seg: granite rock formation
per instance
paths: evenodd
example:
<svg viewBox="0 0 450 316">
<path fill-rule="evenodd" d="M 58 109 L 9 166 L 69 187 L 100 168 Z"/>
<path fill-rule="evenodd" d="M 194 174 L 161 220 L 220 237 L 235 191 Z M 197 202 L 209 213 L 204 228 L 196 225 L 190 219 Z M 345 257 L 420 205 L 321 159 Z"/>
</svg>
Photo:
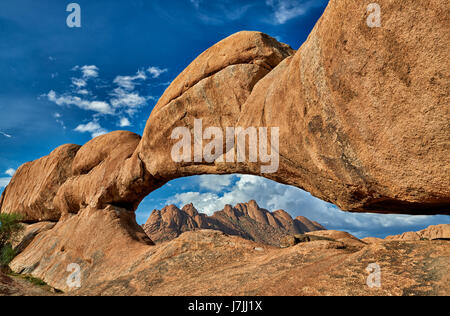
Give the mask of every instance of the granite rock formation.
<svg viewBox="0 0 450 316">
<path fill-rule="evenodd" d="M 450 295 L 449 271 L 450 249 L 447 241 L 385 241 L 374 244 L 367 244 L 344 232 L 330 231 L 321 231 L 306 234 L 324 239 L 299 244 L 283 249 L 253 242 L 236 236 L 228 236 L 221 232 L 210 230 L 200 230 L 185 233 L 171 241 L 146 248 L 146 252 L 137 252 L 133 249 L 119 254 L 125 257 L 133 256 L 133 260 L 122 259 L 118 264 L 122 264 L 122 273 L 117 273 L 117 266 L 102 265 L 102 256 L 98 255 L 94 265 L 101 265 L 90 275 L 86 271 L 84 266 L 82 270 L 82 288 L 69 291 L 69 295 L 157 295 L 215 296 L 219 295 L 232 296 L 314 296 L 318 295 L 357 296 L 375 296 Z M 375 262 L 381 267 L 381 287 L 369 287 L 367 283 L 371 270 L 367 269 Z"/>
<path fill-rule="evenodd" d="M 443 224 L 439 225 L 431 226 L 421 231 L 417 232 L 407 232 L 400 235 L 392 236 L 388 236 L 385 240 L 398 240 L 409 241 L 432 240 L 440 240 L 438 239 L 446 240 L 450 240 L 450 224 Z"/>
<path fill-rule="evenodd" d="M 312 222 L 302 216 L 294 219 L 282 209 L 272 213 L 259 207 L 255 200 L 250 202 L 238 204 L 234 207 L 227 204 L 223 210 L 215 212 L 211 217 L 198 212 L 192 204 L 187 205 L 180 210 L 174 205 L 167 206 L 161 210 L 154 210 L 146 223 L 143 227 L 150 239 L 156 243 L 168 241 L 178 237 L 185 232 L 206 229 L 216 230 L 230 235 L 237 236 L 260 243 L 279 246 L 283 238 L 289 235 L 301 234 L 312 231 L 325 230 L 320 224 Z"/>
<path fill-rule="evenodd" d="M 382 11 L 382 27 L 372 28 L 367 25 L 367 3 L 353 0 L 332 0 L 306 42 L 296 51 L 259 32 L 240 32 L 220 42 L 198 57 L 168 88 L 151 114 L 142 137 L 128 132 L 116 132 L 96 138 L 82 147 L 71 145 L 62 146 L 48 156 L 21 166 L 0 198 L 0 212 L 23 214 L 24 222 L 58 221 L 54 228 L 38 234 L 10 266 L 17 272 L 31 273 L 57 288 L 66 289 L 67 265 L 73 263 L 81 264 L 87 286 L 122 278 L 126 280 L 138 264 L 163 264 L 148 253 L 162 248 L 148 249 L 152 242 L 136 223 L 134 212 L 143 198 L 172 179 L 199 174 L 224 174 L 237 173 L 261 175 L 261 163 L 246 161 L 241 163 L 200 161 L 176 163 L 170 157 L 175 140 L 170 135 L 175 128 L 184 127 L 193 130 L 194 119 L 203 119 L 203 127 L 279 127 L 279 148 L 280 164 L 277 173 L 262 175 L 273 180 L 302 188 L 346 211 L 410 214 L 450 214 L 449 81 L 449 42 L 447 2 L 442 0 L 425 1 L 379 0 Z M 379 252 L 389 254 L 396 251 L 397 244 L 388 244 Z M 440 259 L 430 258 L 428 268 L 442 267 Z M 431 251 L 445 253 L 449 251 L 437 244 Z M 425 256 L 426 248 L 420 244 L 416 254 Z M 356 253 L 353 260 L 359 260 L 371 252 Z M 270 293 L 267 281 L 258 293 Z M 409 284 L 415 287 L 422 268 L 418 273 Z M 176 254 L 180 245 L 181 241 L 171 244 Z M 224 153 L 237 150 L 225 146 Z M 392 275 L 392 282 L 402 280 Z"/>
<path fill-rule="evenodd" d="M 58 221 L 61 216 L 60 210 L 54 205 L 53 200 L 60 188 L 72 174 L 72 162 L 80 146 L 76 145 L 65 145 L 56 149 L 49 155 L 35 161 L 29 162 L 21 166 L 15 173 L 2 195 L 0 202 L 0 209 L 2 213 L 16 213 L 21 215 L 24 222 L 33 223 L 44 221 Z"/>
</svg>

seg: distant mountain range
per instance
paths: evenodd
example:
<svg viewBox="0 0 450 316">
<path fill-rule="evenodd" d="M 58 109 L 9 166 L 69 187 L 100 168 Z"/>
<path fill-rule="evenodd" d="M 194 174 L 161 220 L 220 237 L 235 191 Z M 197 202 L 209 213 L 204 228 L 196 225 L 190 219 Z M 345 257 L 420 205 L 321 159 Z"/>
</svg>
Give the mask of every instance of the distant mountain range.
<svg viewBox="0 0 450 316">
<path fill-rule="evenodd" d="M 229 235 L 239 236 L 249 240 L 270 245 L 279 246 L 282 239 L 289 235 L 301 234 L 314 231 L 326 230 L 323 226 L 316 222 L 311 221 L 304 217 L 300 216 L 294 219 L 289 214 L 283 210 L 278 210 L 274 212 L 270 212 L 266 209 L 260 208 L 256 201 L 249 201 L 251 202 L 238 204 L 234 208 L 230 205 L 226 205 L 224 209 L 214 213 L 211 217 L 205 214 L 199 213 L 195 207 L 191 204 L 184 206 L 181 210 L 173 204 L 165 207 L 161 210 L 154 210 L 146 223 L 143 227 L 148 236 L 156 243 L 173 240 L 185 232 L 203 229 L 209 229 L 221 231 Z"/>
</svg>

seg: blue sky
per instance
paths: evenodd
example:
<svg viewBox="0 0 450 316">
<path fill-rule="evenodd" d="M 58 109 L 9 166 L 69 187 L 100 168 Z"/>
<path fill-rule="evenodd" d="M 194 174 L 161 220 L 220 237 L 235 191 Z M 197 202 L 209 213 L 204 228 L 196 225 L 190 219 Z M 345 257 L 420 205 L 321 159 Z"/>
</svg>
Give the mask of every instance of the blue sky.
<svg viewBox="0 0 450 316">
<path fill-rule="evenodd" d="M 0 0 L 0 192 L 21 164 L 44 156 L 60 145 L 67 143 L 84 144 L 94 136 L 120 129 L 142 134 L 147 119 L 156 102 L 172 80 L 198 55 L 213 44 L 234 33 L 243 30 L 255 30 L 264 32 L 297 49 L 304 42 L 326 6 L 327 1 L 315 0 L 208 0 L 173 0 L 169 1 L 119 0 L 78 0 L 81 10 L 81 28 L 69 28 L 66 24 L 68 1 L 56 0 Z M 150 195 L 142 204 L 137 213 L 138 221 L 144 223 L 151 211 L 168 203 L 182 204 L 192 202 L 202 211 L 209 212 L 223 208 L 225 203 L 234 204 L 254 199 L 270 210 L 284 208 L 294 216 L 304 215 L 331 228 L 346 230 L 362 236 L 369 235 L 383 236 L 387 234 L 419 229 L 435 223 L 450 223 L 449 217 L 410 217 L 346 214 L 300 190 L 259 178 L 237 175 L 224 177 L 206 176 L 176 180 Z"/>
</svg>

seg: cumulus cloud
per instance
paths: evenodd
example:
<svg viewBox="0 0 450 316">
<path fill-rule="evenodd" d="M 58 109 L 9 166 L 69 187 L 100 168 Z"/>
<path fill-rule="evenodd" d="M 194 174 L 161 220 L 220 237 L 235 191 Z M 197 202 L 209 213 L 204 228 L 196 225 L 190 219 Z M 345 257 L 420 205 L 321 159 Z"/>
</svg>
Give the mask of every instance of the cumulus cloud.
<svg viewBox="0 0 450 316">
<path fill-rule="evenodd" d="M 283 209 L 290 213 L 293 217 L 302 216 L 317 221 L 329 229 L 345 230 L 359 237 L 376 236 L 384 237 L 387 235 L 401 233 L 406 231 L 423 229 L 431 225 L 450 222 L 450 216 L 414 216 L 348 213 L 341 211 L 333 205 L 315 198 L 308 193 L 295 187 L 283 185 L 263 178 L 253 176 L 239 175 L 234 178 L 215 176 L 202 176 L 198 179 L 200 188 L 209 190 L 201 190 L 176 194 L 167 200 L 167 204 L 174 204 L 180 207 L 192 202 L 199 211 L 209 214 L 222 209 L 227 204 L 234 205 L 256 199 L 260 206 L 271 211 Z"/>
<path fill-rule="evenodd" d="M 154 66 L 150 67 L 146 70 L 139 70 L 133 75 L 124 75 L 116 76 L 112 82 L 109 82 L 99 78 L 99 68 L 93 65 L 89 66 L 76 66 L 71 69 L 74 71 L 80 71 L 81 75 L 78 78 L 72 77 L 71 80 L 70 90 L 60 94 L 52 90 L 43 96 L 52 102 L 60 106 L 65 106 L 69 107 L 74 106 L 84 110 L 94 112 L 90 123 L 79 125 L 73 130 L 84 133 L 89 132 L 93 137 L 101 135 L 107 132 L 106 128 L 101 127 L 99 121 L 102 115 L 111 115 L 119 118 L 118 126 L 123 127 L 131 126 L 130 118 L 141 108 L 147 105 L 148 100 L 155 100 L 154 96 L 146 95 L 142 95 L 143 89 L 148 89 L 149 85 L 144 87 L 144 82 L 149 78 L 157 78 L 169 70 Z M 55 116 L 56 121 L 66 130 L 66 127 L 60 116 Z M 90 86 L 91 81 L 95 81 L 95 85 Z"/>
<path fill-rule="evenodd" d="M 206 214 L 211 215 L 216 211 L 224 208 L 218 206 L 222 204 L 218 202 L 219 196 L 216 194 L 208 192 L 209 193 L 191 192 L 177 194 L 173 197 L 168 200 L 166 204 L 171 204 L 178 205 L 181 209 L 181 207 L 190 203 L 193 203 L 196 208 L 202 212 Z"/>
<path fill-rule="evenodd" d="M 72 78 L 72 83 L 75 87 L 79 88 L 86 87 L 87 85 L 87 84 L 86 80 L 78 78 Z"/>
<path fill-rule="evenodd" d="M 77 126 L 74 130 L 74 131 L 82 133 L 90 133 L 93 139 L 94 138 L 108 133 L 107 129 L 102 128 L 98 122 L 93 121 L 86 124 L 81 124 Z"/>
<path fill-rule="evenodd" d="M 114 81 L 114 82 L 118 87 L 114 89 L 111 94 L 112 98 L 110 101 L 112 105 L 115 109 L 122 108 L 128 115 L 132 115 L 140 108 L 146 105 L 148 100 L 153 99 L 152 96 L 143 97 L 139 92 L 135 90 L 137 85 L 140 85 L 142 80 L 143 81 L 147 80 L 147 76 L 144 72 L 139 70 L 134 76 L 117 76 Z M 163 72 L 168 71 L 165 69 L 163 70 L 157 67 L 150 67 L 148 71 L 153 78 L 159 77 Z"/>
<path fill-rule="evenodd" d="M 266 0 L 266 5 L 272 8 L 274 16 L 274 24 L 284 24 L 290 20 L 306 14 L 308 10 L 315 6 L 321 5 L 325 1 L 319 0 L 311 0 L 307 1 L 303 0 Z"/>
<path fill-rule="evenodd" d="M 211 191 L 216 192 L 220 192 L 222 191 L 231 185 L 235 176 L 231 175 L 204 175 L 198 177 L 198 181 L 200 189 L 208 190 Z"/>
<path fill-rule="evenodd" d="M 87 65 L 83 66 L 75 66 L 73 69 L 74 71 L 79 70 L 81 71 L 84 79 L 97 78 L 99 74 L 99 69 L 97 66 L 93 65 Z"/>
<path fill-rule="evenodd" d="M 138 71 L 135 76 L 118 76 L 114 79 L 114 83 L 116 84 L 121 88 L 127 90 L 133 90 L 135 87 L 139 80 L 145 80 L 148 78 L 147 77 L 143 71 Z"/>
<path fill-rule="evenodd" d="M 106 102 L 102 101 L 93 101 L 85 100 L 77 96 L 68 95 L 64 95 L 58 96 L 55 91 L 51 90 L 47 95 L 48 100 L 55 103 L 60 106 L 69 106 L 73 105 L 85 110 L 93 111 L 102 114 L 114 114 L 114 112 L 110 105 Z"/>
<path fill-rule="evenodd" d="M 134 113 L 136 109 L 142 107 L 146 104 L 147 100 L 146 98 L 142 96 L 137 92 L 131 92 L 121 88 L 118 88 L 117 87 L 111 95 L 115 98 L 111 99 L 111 105 L 115 108 L 127 108 L 127 113 Z"/>
<path fill-rule="evenodd" d="M 162 69 L 158 67 L 152 66 L 147 69 L 148 73 L 150 74 L 153 79 L 157 79 L 158 78 L 164 73 L 168 72 L 168 69 Z"/>
<path fill-rule="evenodd" d="M 14 173 L 15 175 L 16 170 L 12 168 L 10 168 L 6 170 L 5 173 L 7 175 L 11 177 L 13 177 Z"/>
<path fill-rule="evenodd" d="M 16 171 L 16 170 L 12 168 L 8 168 L 4 173 L 5 174 L 9 176 L 10 177 L 0 177 L 0 189 L 2 189 L 6 187 L 8 185 Z"/>
<path fill-rule="evenodd" d="M 119 126 L 122 127 L 127 127 L 131 126 L 131 123 L 128 118 L 124 117 L 120 119 Z"/>
</svg>

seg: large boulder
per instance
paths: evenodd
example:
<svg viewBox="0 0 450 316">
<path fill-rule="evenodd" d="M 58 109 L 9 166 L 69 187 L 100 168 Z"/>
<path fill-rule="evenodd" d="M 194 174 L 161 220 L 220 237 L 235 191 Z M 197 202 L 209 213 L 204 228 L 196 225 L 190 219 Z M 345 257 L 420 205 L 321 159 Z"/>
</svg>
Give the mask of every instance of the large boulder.
<svg viewBox="0 0 450 316">
<path fill-rule="evenodd" d="M 143 189 L 138 189 L 133 186 L 145 177 L 145 173 L 138 156 L 133 154 L 141 139 L 139 135 L 124 131 L 117 131 L 95 138 L 82 147 L 75 157 L 72 166 L 72 176 L 63 184 L 56 195 L 54 203 L 63 214 L 76 213 L 89 206 L 95 208 L 102 209 L 109 205 L 114 205 L 134 212 L 140 202 L 148 193 L 143 191 L 148 185 L 137 185 Z"/>
<path fill-rule="evenodd" d="M 199 56 L 172 84 L 158 102 L 147 123 L 142 140 L 137 135 L 126 132 L 115 132 L 95 139 L 84 146 L 67 145 L 57 149 L 49 156 L 21 167 L 0 199 L 1 212 L 18 212 L 29 222 L 61 220 L 53 229 L 39 233 L 10 266 L 17 272 L 29 272 L 56 287 L 66 289 L 67 264 L 74 263 L 81 265 L 85 274 L 85 284 L 97 289 L 98 282 L 113 280 L 123 276 L 124 284 L 129 284 L 129 272 L 140 265 L 145 274 L 150 261 L 155 264 L 156 285 L 165 266 L 154 258 L 150 240 L 136 223 L 133 212 L 143 198 L 169 180 L 190 175 L 239 173 L 260 175 L 304 189 L 346 211 L 412 214 L 450 214 L 450 165 L 448 95 L 449 69 L 445 67 L 450 59 L 447 8 L 445 1 L 425 1 L 380 0 L 382 25 L 378 28 L 369 28 L 367 2 L 348 0 L 331 0 L 324 14 L 303 46 L 296 52 L 266 35 L 256 32 L 241 32 L 226 39 Z M 200 160 L 180 163 L 174 161 L 172 149 L 177 142 L 172 133 L 178 127 L 193 131 L 196 119 L 202 119 L 203 127 L 279 128 L 279 148 L 272 141 L 267 146 L 280 156 L 279 167 L 275 173 L 262 173 L 262 162 L 222 162 L 222 156 L 213 161 Z M 223 210 L 236 217 L 243 211 L 257 223 L 283 225 L 284 213 L 270 215 L 250 207 L 233 210 L 229 207 Z M 272 283 L 285 285 L 286 276 L 275 280 L 272 273 L 264 273 L 271 278 L 261 281 L 264 294 L 271 294 Z M 315 244 L 341 252 L 340 244 L 320 241 L 303 245 L 320 256 Z M 350 258 L 346 273 L 350 274 L 368 253 L 361 252 Z M 183 253 L 184 245 L 180 240 L 168 253 L 164 252 L 163 260 Z M 429 265 L 448 266 L 447 256 L 430 260 Z M 397 260 L 388 263 L 394 276 L 400 275 Z M 449 252 L 442 241 L 435 244 L 436 253 Z M 294 246 L 292 259 L 281 258 L 282 264 L 297 260 Z M 420 270 L 413 280 L 429 279 Z M 224 154 L 238 149 L 224 145 Z M 429 250 L 426 245 L 419 245 L 421 255 Z M 289 270 L 289 277 L 306 274 Z M 388 244 L 379 251 L 392 254 Z M 320 284 L 326 286 L 334 283 L 325 278 Z M 342 281 L 341 267 L 336 265 L 336 272 Z M 301 279 L 293 279 L 293 285 L 303 284 Z M 137 283 L 145 286 L 149 284 L 138 279 Z M 209 142 L 204 142 L 199 148 L 205 149 Z M 396 284 L 404 284 L 401 279 L 395 278 Z M 319 235 L 328 238 L 329 231 Z M 342 262 L 343 257 L 336 257 L 336 262 Z"/>
<path fill-rule="evenodd" d="M 17 170 L 2 195 L 0 206 L 1 213 L 16 213 L 21 215 L 24 222 L 31 223 L 43 221 L 58 221 L 61 215 L 60 210 L 53 205 L 53 200 L 60 187 L 72 174 L 72 162 L 76 154 L 81 147 L 77 145 L 64 145 L 54 150 L 50 155 L 23 165 Z"/>
<path fill-rule="evenodd" d="M 80 283 L 82 287 L 109 280 L 113 280 L 127 274 L 129 270 L 143 253 L 148 253 L 153 243 L 138 224 L 136 224 L 135 213 L 118 207 L 108 206 L 104 209 L 85 208 L 74 215 L 68 215 L 58 222 L 55 227 L 48 231 L 44 231 L 36 236 L 22 253 L 18 255 L 10 265 L 11 269 L 18 273 L 31 274 L 58 289 L 66 292 L 76 290 L 69 281 L 76 263 L 80 268 Z"/>
<path fill-rule="evenodd" d="M 402 0 L 378 1 L 381 8 L 382 27 L 370 28 L 367 22 L 370 13 L 366 2 L 345 0 L 330 2 L 324 14 L 303 46 L 292 57 L 290 50 L 271 40 L 266 51 L 284 52 L 268 67 L 259 66 L 255 63 L 234 65 L 234 53 L 227 59 L 229 50 L 238 51 L 248 60 L 247 43 L 263 36 L 258 33 L 245 32 L 231 37 L 216 45 L 201 56 L 188 67 L 165 93 L 151 115 L 138 150 L 150 173 L 156 177 L 168 178 L 207 173 L 244 173 L 262 175 L 277 181 L 302 188 L 346 211 L 363 212 L 425 214 L 450 214 L 450 162 L 448 114 L 448 67 L 443 67 L 450 58 L 446 43 L 450 42 L 445 6 L 440 0 L 427 3 L 417 0 L 408 2 L 407 7 Z M 278 127 L 280 164 L 277 173 L 262 174 L 260 162 L 229 163 L 200 161 L 189 163 L 174 163 L 170 152 L 176 140 L 171 140 L 171 133 L 179 126 L 193 129 L 194 119 L 203 119 L 203 128 L 212 127 Z M 209 66 L 215 55 L 214 68 Z M 237 148 L 226 148 L 226 153 Z"/>
<path fill-rule="evenodd" d="M 225 129 L 236 125 L 243 106 L 256 84 L 282 61 L 295 53 L 293 49 L 260 32 L 240 32 L 223 40 L 206 51 L 195 60 L 177 77 L 157 103 L 146 126 L 143 138 L 137 151 L 144 162 L 150 174 L 156 178 L 171 179 L 189 175 L 205 173 L 228 173 L 233 166 L 229 168 L 223 168 L 222 172 L 209 164 L 189 162 L 177 163 L 172 158 L 172 148 L 178 141 L 172 138 L 172 134 L 176 128 L 185 127 L 193 131 L 194 127 L 194 119 L 201 119 L 205 128 L 211 126 Z M 194 157 L 192 152 L 192 162 Z"/>
</svg>

